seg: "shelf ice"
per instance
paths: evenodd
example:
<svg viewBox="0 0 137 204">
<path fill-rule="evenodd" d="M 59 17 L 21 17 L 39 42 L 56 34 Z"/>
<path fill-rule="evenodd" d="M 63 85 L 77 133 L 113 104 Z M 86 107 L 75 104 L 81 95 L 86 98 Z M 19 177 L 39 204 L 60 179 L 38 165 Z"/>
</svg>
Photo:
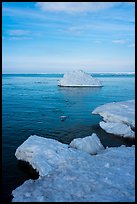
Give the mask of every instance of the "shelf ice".
<svg viewBox="0 0 137 204">
<path fill-rule="evenodd" d="M 99 123 L 101 128 L 105 130 L 106 132 L 110 133 L 115 134 L 122 137 L 135 138 L 135 131 L 134 133 L 135 125 L 135 100 L 130 100 L 126 101 L 109 103 L 102 105 L 94 109 L 95 110 L 91 113 L 94 114 L 98 114 L 102 116 L 104 121 L 103 121 Z"/>
<path fill-rule="evenodd" d="M 39 173 L 39 178 L 36 180 L 27 179 L 23 184 L 12 191 L 13 198 L 12 202 L 126 202 L 135 202 L 135 146 L 129 147 L 124 146 L 118 147 L 112 147 L 104 149 L 100 144 L 100 140 L 94 135 L 90 135 L 95 137 L 90 140 L 90 144 L 88 147 L 89 138 L 78 140 L 77 138 L 74 142 L 78 149 L 73 148 L 66 144 L 63 144 L 54 139 L 50 139 L 34 135 L 29 137 L 22 145 L 18 147 L 15 154 L 18 159 L 29 162 Z M 84 151 L 87 151 L 87 146 L 90 153 L 97 150 L 97 155 L 92 155 Z M 80 142 L 82 146 L 82 150 L 80 147 Z"/>
</svg>

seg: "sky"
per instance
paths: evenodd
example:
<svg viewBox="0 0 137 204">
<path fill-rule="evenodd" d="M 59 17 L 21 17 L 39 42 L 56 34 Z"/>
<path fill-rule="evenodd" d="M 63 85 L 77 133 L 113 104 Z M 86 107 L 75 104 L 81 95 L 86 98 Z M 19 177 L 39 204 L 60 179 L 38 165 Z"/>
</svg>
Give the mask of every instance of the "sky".
<svg viewBox="0 0 137 204">
<path fill-rule="evenodd" d="M 64 73 L 72 70 L 81 69 L 88 72 L 135 72 L 135 2 L 2 2 L 2 73 L 7 73 L 11 74 L 18 73 Z"/>
</svg>

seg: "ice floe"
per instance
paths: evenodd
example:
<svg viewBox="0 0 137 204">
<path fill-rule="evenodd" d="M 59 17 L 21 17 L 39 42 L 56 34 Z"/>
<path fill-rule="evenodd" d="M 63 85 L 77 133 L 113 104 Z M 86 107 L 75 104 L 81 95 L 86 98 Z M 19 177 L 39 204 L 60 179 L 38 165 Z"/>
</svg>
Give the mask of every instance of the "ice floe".
<svg viewBox="0 0 137 204">
<path fill-rule="evenodd" d="M 124 137 L 128 137 L 133 138 L 135 137 L 135 132 L 131 130 L 130 126 L 127 125 L 123 123 L 118 122 L 112 123 L 114 122 L 107 122 L 101 121 L 99 124 L 101 128 L 105 130 L 106 132 L 110 133 Z"/>
<path fill-rule="evenodd" d="M 74 70 L 76 71 L 69 72 L 65 74 L 64 75 L 64 76 L 58 83 L 59 86 L 76 87 L 84 87 L 82 86 L 87 87 L 85 86 L 89 87 L 91 86 L 94 87 L 100 87 L 102 86 L 101 82 L 97 79 L 93 77 L 89 74 L 84 72 L 85 71 L 79 70 Z"/>
<path fill-rule="evenodd" d="M 135 147 L 124 147 L 126 146 L 108 148 L 95 155 L 91 155 L 86 152 L 73 148 L 66 144 L 63 144 L 53 139 L 49 139 L 41 137 L 35 135 L 29 137 L 22 145 L 18 147 L 15 154 L 18 159 L 22 160 L 27 161 L 38 171 L 40 176 L 37 180 L 28 180 L 19 187 L 12 191 L 13 198 L 11 202 L 81 202 L 124 202 L 135 201 Z"/>
<path fill-rule="evenodd" d="M 60 116 L 61 120 L 61 121 L 65 121 L 67 118 L 67 116 Z"/>
<path fill-rule="evenodd" d="M 135 136 L 134 131 L 133 131 L 135 127 L 135 100 L 127 100 L 129 101 L 116 102 L 108 103 L 100 106 L 95 109 L 92 113 L 95 114 L 100 114 L 105 122 L 100 122 L 100 124 L 101 128 L 105 130 L 106 132 L 115 134 L 121 136 L 125 137 L 134 138 Z"/>
<path fill-rule="evenodd" d="M 77 138 L 72 140 L 70 144 L 70 148 L 71 147 L 87 152 L 90 154 L 94 154 L 93 155 L 99 152 L 104 149 L 103 145 L 101 144 L 100 140 L 94 132 L 91 136 L 89 136 L 82 138 Z"/>
</svg>

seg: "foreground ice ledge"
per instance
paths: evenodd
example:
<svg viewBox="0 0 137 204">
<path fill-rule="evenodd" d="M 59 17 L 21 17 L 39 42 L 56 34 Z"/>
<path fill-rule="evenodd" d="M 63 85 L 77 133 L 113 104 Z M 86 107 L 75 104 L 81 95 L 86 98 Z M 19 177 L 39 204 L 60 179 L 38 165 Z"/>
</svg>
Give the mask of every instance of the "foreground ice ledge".
<svg viewBox="0 0 137 204">
<path fill-rule="evenodd" d="M 96 134 L 93 134 L 93 136 L 89 136 L 84 138 L 78 138 L 72 141 L 70 145 L 64 144 L 61 143 L 56 140 L 37 136 L 37 135 L 30 136 L 23 144 L 18 147 L 14 155 L 18 158 L 17 159 L 29 162 L 36 171 L 38 171 L 40 176 L 43 176 L 47 174 L 54 169 L 60 167 L 72 164 L 72 160 L 76 160 L 76 155 L 80 156 L 88 153 L 84 153 L 87 152 L 91 154 L 95 154 L 97 153 L 104 148 Z M 75 147 L 73 148 L 70 147 Z M 86 151 L 84 152 L 81 151 Z"/>
<path fill-rule="evenodd" d="M 101 128 L 105 130 L 106 132 L 115 134 L 123 137 L 134 138 L 135 138 L 135 134 L 133 130 L 135 129 L 135 100 L 129 100 L 127 101 L 118 102 L 108 103 L 103 105 L 96 108 L 92 113 L 95 114 L 100 114 L 103 118 L 104 121 L 100 122 L 100 124 Z"/>
<path fill-rule="evenodd" d="M 130 201 L 134 202 L 135 198 L 135 188 L 134 184 L 135 180 L 135 163 L 134 159 L 135 150 L 134 146 L 128 147 L 123 146 L 119 147 L 108 148 L 93 156 L 87 153 L 80 150 L 68 147 L 70 145 L 63 144 L 53 139 L 49 139 L 41 137 L 35 135 L 30 137 L 16 150 L 16 157 L 22 160 L 27 161 L 38 171 L 40 175 L 39 179 L 35 180 L 29 180 L 19 187 L 15 189 L 12 193 L 14 198 L 13 198 L 12 202 L 78 202 L 86 202 L 90 201 L 97 202 L 101 201 L 108 202 Z M 96 140 L 93 139 L 93 144 Z"/>
<path fill-rule="evenodd" d="M 64 74 L 64 77 L 59 81 L 58 86 L 76 87 L 100 87 L 102 86 L 101 82 L 97 79 L 93 77 L 89 74 L 84 72 L 85 71 L 79 70 L 75 70 L 77 71 L 74 71 Z"/>
</svg>

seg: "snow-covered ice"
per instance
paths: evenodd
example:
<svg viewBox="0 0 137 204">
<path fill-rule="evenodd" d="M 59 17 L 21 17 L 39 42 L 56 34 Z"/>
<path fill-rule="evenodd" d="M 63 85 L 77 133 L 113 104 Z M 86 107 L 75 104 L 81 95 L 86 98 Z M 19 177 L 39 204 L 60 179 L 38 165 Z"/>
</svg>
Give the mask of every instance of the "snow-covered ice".
<svg viewBox="0 0 137 204">
<path fill-rule="evenodd" d="M 100 125 L 106 132 L 115 134 L 121 136 L 125 137 L 134 138 L 135 136 L 133 129 L 135 128 L 135 100 L 127 100 L 129 101 L 116 102 L 108 103 L 98 107 L 91 113 L 96 114 L 100 114 L 105 122 L 101 122 Z"/>
<path fill-rule="evenodd" d="M 53 139 L 49 139 L 41 137 L 34 135 L 36 136 L 30 136 L 16 151 L 16 157 L 21 160 L 28 161 L 39 173 L 40 177 L 36 180 L 28 180 L 23 184 L 19 187 L 12 191 L 13 197 L 12 202 L 72 202 L 108 202 L 122 202 L 126 201 L 135 202 L 135 155 L 135 147 L 124 147 L 126 146 L 108 148 L 104 150 L 93 156 L 86 152 L 73 148 L 69 147 L 69 145 L 61 143 Z"/>
<path fill-rule="evenodd" d="M 54 169 L 59 167 L 60 166 L 65 166 L 67 161 L 66 162 L 66 157 L 69 161 L 73 155 L 73 149 L 72 151 L 68 149 L 68 145 L 67 144 L 63 144 L 57 141 L 57 140 L 36 136 L 38 135 L 31 135 L 23 144 L 18 147 L 15 153 L 15 155 L 17 158 L 17 159 L 25 161 L 30 163 L 32 166 L 39 174 L 41 176 L 47 175 L 48 173 Z"/>
<path fill-rule="evenodd" d="M 36 171 L 38 171 L 40 176 L 43 176 L 47 174 L 54 169 L 59 167 L 60 166 L 65 166 L 67 161 L 67 164 L 69 164 L 73 158 L 73 157 L 80 155 L 82 150 L 91 154 L 99 152 L 99 150 L 103 149 L 103 146 L 100 141 L 98 137 L 94 134 L 90 136 L 83 138 L 77 138 L 75 142 L 74 139 L 70 145 L 64 144 L 61 143 L 56 140 L 37 136 L 38 135 L 31 135 L 23 144 L 18 147 L 14 155 L 18 158 L 17 159 L 29 162 Z M 73 148 L 70 147 L 73 146 L 81 150 L 77 150 Z"/>
<path fill-rule="evenodd" d="M 101 144 L 100 140 L 94 132 L 91 136 L 89 136 L 82 138 L 77 138 L 72 140 L 70 144 L 70 148 L 71 147 L 87 152 L 90 154 L 94 154 L 93 155 L 99 152 L 104 149 L 103 145 Z"/>
<path fill-rule="evenodd" d="M 97 79 L 93 77 L 89 74 L 84 72 L 85 71 L 79 70 L 74 70 L 76 71 L 69 72 L 65 74 L 64 74 L 63 78 L 59 80 L 58 85 L 60 86 L 77 87 L 75 86 L 80 87 L 78 86 L 82 87 L 81 86 L 83 87 L 88 86 L 98 87 L 102 86 L 101 82 Z"/>
<path fill-rule="evenodd" d="M 106 132 L 110 133 L 124 137 L 128 137 L 133 138 L 135 137 L 135 135 L 134 131 L 131 130 L 130 126 L 126 125 L 126 124 L 119 122 L 114 122 L 116 123 L 111 122 L 107 122 L 101 121 L 99 124 L 101 128 L 105 130 Z"/>
</svg>

